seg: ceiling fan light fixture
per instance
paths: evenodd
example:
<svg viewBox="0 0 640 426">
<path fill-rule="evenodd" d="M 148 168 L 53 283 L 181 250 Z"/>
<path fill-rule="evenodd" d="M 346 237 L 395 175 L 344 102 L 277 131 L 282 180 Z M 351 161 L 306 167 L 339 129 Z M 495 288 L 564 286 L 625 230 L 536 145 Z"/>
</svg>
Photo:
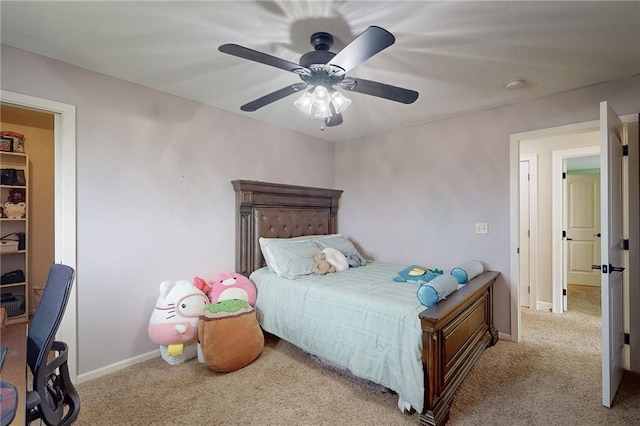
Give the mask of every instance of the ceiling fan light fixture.
<svg viewBox="0 0 640 426">
<path fill-rule="evenodd" d="M 336 91 L 330 93 L 328 89 L 321 85 L 317 85 L 304 93 L 301 97 L 293 103 L 298 109 L 306 114 L 314 116 L 321 119 L 332 117 L 332 104 L 336 113 L 340 113 L 348 107 L 351 101 L 341 94 Z"/>
<path fill-rule="evenodd" d="M 322 118 L 322 119 L 331 117 L 332 115 L 330 104 L 330 103 L 327 99 L 326 102 L 321 103 L 317 103 L 314 116 L 317 118 Z"/>
<path fill-rule="evenodd" d="M 341 93 L 335 90 L 331 95 L 331 102 L 336 112 L 336 113 L 340 114 L 346 110 L 350 105 L 352 101 Z"/>
<path fill-rule="evenodd" d="M 311 115 L 314 104 L 314 97 L 311 93 L 307 91 L 300 98 L 294 102 L 294 105 L 301 111 L 307 114 Z"/>
<path fill-rule="evenodd" d="M 330 101 L 328 89 L 323 86 L 319 85 L 313 89 L 314 105 L 317 107 L 323 107 L 329 104 Z"/>
</svg>

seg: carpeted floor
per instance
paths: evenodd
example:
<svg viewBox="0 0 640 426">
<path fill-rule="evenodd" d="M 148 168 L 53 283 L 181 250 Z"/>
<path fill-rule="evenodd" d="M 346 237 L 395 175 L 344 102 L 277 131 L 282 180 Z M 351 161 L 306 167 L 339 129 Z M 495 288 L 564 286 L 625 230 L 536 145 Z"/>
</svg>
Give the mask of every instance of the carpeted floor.
<svg viewBox="0 0 640 426">
<path fill-rule="evenodd" d="M 258 360 L 243 369 L 227 374 L 216 374 L 194 360 L 171 367 L 158 358 L 79 385 L 82 407 L 77 425 L 382 425 L 418 425 L 418 414 L 404 415 L 399 412 L 395 394 L 359 384 L 324 367 L 306 354 L 284 341 L 269 337 L 264 351 Z M 626 375 L 611 409 L 602 408 L 600 384 L 600 316 L 578 306 L 580 298 L 572 298 L 570 292 L 568 312 L 559 315 L 531 310 L 523 310 L 523 343 L 501 342 L 485 351 L 457 392 L 452 403 L 450 425 L 615 425 L 637 424 L 640 414 L 640 381 L 638 376 Z"/>
<path fill-rule="evenodd" d="M 601 338 L 600 293 L 599 287 L 570 286 L 568 294 L 568 311 L 562 314 L 556 314 L 528 309 L 522 309 L 522 343 L 499 342 L 494 353 L 492 348 L 488 349 L 474 367 L 455 396 L 452 406 L 450 424 L 455 425 L 564 425 L 569 424 L 592 425 L 630 425 L 639 424 L 640 412 L 640 376 L 629 374 L 625 375 L 611 410 L 601 405 Z"/>
</svg>

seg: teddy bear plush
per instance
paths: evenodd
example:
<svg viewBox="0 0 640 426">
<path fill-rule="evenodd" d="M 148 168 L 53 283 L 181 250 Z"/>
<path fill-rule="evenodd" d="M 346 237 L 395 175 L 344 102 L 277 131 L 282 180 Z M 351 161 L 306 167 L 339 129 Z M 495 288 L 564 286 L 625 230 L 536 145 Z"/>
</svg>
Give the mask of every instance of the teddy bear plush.
<svg viewBox="0 0 640 426">
<path fill-rule="evenodd" d="M 332 273 L 336 271 L 336 268 L 328 262 L 326 258 L 326 254 L 322 252 L 318 252 L 313 255 L 315 263 L 312 269 L 313 274 L 322 275 L 329 273 Z"/>
<path fill-rule="evenodd" d="M 7 201 L 11 203 L 16 204 L 23 202 L 26 202 L 26 194 L 24 189 L 11 189 L 8 196 Z"/>
<path fill-rule="evenodd" d="M 2 217 L 13 219 L 26 218 L 26 203 L 24 202 L 14 203 L 6 201 L 3 205 Z"/>
</svg>

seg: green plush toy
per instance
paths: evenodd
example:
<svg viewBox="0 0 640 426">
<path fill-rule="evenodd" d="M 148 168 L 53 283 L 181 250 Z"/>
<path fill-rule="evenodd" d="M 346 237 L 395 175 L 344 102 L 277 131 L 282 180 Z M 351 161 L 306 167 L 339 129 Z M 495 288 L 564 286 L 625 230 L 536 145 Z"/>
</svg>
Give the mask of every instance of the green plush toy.
<svg viewBox="0 0 640 426">
<path fill-rule="evenodd" d="M 212 314 L 225 313 L 234 313 L 239 311 L 244 308 L 250 308 L 250 305 L 245 301 L 241 299 L 229 299 L 205 306 L 205 310 Z"/>
</svg>

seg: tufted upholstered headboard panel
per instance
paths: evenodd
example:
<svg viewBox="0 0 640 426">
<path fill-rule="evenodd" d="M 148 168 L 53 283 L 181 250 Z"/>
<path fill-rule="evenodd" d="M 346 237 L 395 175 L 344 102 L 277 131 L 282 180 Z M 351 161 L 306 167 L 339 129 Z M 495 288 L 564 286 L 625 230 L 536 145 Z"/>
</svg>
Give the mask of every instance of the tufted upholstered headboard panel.
<svg viewBox="0 0 640 426">
<path fill-rule="evenodd" d="M 279 184 L 257 181 L 236 180 L 232 182 L 236 195 L 236 271 L 246 276 L 265 265 L 259 243 L 259 237 L 276 238 L 288 238 L 306 235 L 316 235 L 338 233 L 337 221 L 338 201 L 343 191 L 339 190 Z"/>
</svg>

